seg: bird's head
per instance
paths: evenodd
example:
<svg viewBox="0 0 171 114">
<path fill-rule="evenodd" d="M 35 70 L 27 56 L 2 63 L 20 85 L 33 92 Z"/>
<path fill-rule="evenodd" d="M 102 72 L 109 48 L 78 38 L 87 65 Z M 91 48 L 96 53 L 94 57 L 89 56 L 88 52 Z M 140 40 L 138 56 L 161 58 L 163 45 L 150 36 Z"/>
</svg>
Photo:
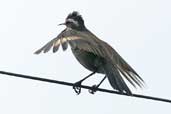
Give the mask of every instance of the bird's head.
<svg viewBox="0 0 171 114">
<path fill-rule="evenodd" d="M 65 23 L 59 24 L 60 25 L 65 25 L 70 28 L 78 30 L 82 30 L 85 29 L 84 21 L 82 17 L 77 11 L 73 11 L 73 12 L 69 14 L 65 20 Z"/>
</svg>

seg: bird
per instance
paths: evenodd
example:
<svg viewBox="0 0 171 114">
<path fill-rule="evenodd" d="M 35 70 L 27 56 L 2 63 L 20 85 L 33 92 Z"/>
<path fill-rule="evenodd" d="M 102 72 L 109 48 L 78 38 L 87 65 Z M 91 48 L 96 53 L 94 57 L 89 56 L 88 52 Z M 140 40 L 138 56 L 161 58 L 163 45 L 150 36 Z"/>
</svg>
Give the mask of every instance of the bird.
<svg viewBox="0 0 171 114">
<path fill-rule="evenodd" d="M 131 97 L 132 93 L 127 83 L 129 83 L 135 88 L 139 87 L 142 88 L 144 87 L 144 81 L 130 65 L 121 57 L 115 49 L 106 42 L 100 39 L 89 30 L 86 28 L 83 17 L 82 16 L 79 12 L 75 11 L 69 13 L 65 20 L 65 22 L 58 25 L 63 25 L 67 27 L 56 37 L 50 41 L 45 45 L 36 51 L 35 50 L 35 54 L 40 54 L 41 52 L 46 53 L 52 49 L 53 53 L 57 52 L 59 48 L 60 44 L 64 52 L 70 45 L 71 50 L 73 54 L 80 64 L 90 71 L 91 71 L 91 74 L 90 74 L 81 80 L 75 83 L 73 87 L 73 88 L 77 94 L 81 93 L 81 87 L 82 82 L 88 78 L 96 73 L 99 73 L 104 74 L 104 78 L 99 82 L 101 83 L 92 86 L 92 89 L 89 90 L 90 93 L 94 94 L 99 86 L 101 85 L 103 81 L 107 78 L 112 88 L 122 94 L 130 95 Z"/>
</svg>

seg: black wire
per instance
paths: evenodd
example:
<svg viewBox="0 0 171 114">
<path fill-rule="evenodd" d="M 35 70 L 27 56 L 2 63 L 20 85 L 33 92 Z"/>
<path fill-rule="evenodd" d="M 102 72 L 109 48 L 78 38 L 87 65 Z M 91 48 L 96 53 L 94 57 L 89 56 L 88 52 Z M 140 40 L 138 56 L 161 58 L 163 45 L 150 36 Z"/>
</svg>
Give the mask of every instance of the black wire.
<svg viewBox="0 0 171 114">
<path fill-rule="evenodd" d="M 35 80 L 46 82 L 58 84 L 70 86 L 72 86 L 75 84 L 73 83 L 67 82 L 54 80 L 50 79 L 43 78 L 30 76 L 28 75 L 26 75 L 14 73 L 4 71 L 0 71 L 0 74 L 3 74 L 11 76 L 23 78 Z M 171 103 L 171 100 L 167 99 L 154 97 L 150 96 L 141 95 L 137 94 L 131 94 L 133 95 L 129 97 L 134 97 L 148 99 L 158 101 L 166 102 Z M 97 91 L 105 92 L 110 93 L 121 95 L 129 96 L 127 94 L 123 94 L 117 91 L 110 90 L 99 88 L 97 88 Z M 86 89 L 93 89 L 92 87 L 84 85 L 82 85 L 79 87 Z"/>
</svg>

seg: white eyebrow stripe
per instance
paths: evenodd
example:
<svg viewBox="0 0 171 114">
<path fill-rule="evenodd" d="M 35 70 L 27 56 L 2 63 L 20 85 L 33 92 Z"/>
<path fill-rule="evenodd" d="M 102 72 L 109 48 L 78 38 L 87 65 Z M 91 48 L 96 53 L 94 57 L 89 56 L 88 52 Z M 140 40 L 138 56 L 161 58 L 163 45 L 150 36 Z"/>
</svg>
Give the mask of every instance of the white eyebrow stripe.
<svg viewBox="0 0 171 114">
<path fill-rule="evenodd" d="M 73 19 L 67 19 L 67 21 L 72 22 L 77 26 L 79 25 L 78 22 Z"/>
</svg>

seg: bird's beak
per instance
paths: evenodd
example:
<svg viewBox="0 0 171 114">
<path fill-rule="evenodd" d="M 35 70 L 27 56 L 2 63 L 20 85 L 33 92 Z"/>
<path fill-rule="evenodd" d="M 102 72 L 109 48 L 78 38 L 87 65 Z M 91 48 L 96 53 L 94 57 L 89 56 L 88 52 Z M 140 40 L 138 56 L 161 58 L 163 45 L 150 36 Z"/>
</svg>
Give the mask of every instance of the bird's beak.
<svg viewBox="0 0 171 114">
<path fill-rule="evenodd" d="M 62 25 L 66 25 L 66 23 L 60 23 L 62 24 L 58 24 L 58 26 Z"/>
</svg>

